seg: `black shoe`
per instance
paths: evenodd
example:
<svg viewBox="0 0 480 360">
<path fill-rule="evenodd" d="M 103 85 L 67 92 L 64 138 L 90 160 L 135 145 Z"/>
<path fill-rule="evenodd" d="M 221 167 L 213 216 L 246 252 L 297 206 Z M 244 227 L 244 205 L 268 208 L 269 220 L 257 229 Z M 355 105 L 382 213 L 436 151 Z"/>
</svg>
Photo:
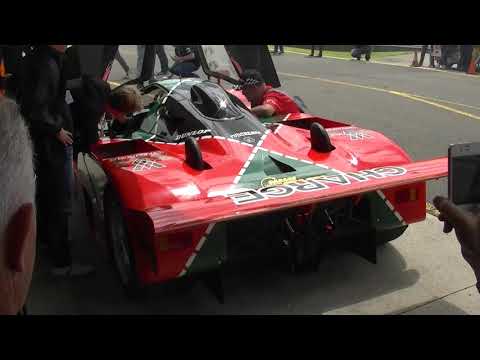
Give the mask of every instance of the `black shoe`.
<svg viewBox="0 0 480 360">
<path fill-rule="evenodd" d="M 312 53 L 307 56 L 311 57 L 314 57 L 314 53 Z"/>
<path fill-rule="evenodd" d="M 366 54 L 365 56 L 365 60 L 368 61 L 370 60 L 371 56 L 370 54 Z"/>
</svg>

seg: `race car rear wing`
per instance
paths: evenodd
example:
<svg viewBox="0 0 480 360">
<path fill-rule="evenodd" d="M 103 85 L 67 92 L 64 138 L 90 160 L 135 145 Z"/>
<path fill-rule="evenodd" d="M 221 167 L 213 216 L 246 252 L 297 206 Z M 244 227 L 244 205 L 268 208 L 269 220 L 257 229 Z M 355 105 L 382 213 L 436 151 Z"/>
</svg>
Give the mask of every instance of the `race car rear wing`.
<svg viewBox="0 0 480 360">
<path fill-rule="evenodd" d="M 302 206 L 329 201 L 339 198 L 347 197 L 369 192 L 441 178 L 447 176 L 448 170 L 447 158 L 440 158 L 431 160 L 415 162 L 403 165 L 370 169 L 355 173 L 345 173 L 336 179 L 324 179 L 317 177 L 300 181 L 292 184 L 273 186 L 257 189 L 241 189 L 226 191 L 224 194 L 198 200 L 187 201 L 164 207 L 148 209 L 147 214 L 151 218 L 156 233 L 166 233 L 188 228 L 199 225 L 227 221 Z"/>
</svg>

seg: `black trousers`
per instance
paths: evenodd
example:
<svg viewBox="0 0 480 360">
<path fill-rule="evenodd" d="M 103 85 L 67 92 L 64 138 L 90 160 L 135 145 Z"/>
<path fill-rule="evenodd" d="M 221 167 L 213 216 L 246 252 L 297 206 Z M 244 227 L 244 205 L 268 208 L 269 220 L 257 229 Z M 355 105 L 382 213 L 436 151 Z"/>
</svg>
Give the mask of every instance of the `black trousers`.
<svg viewBox="0 0 480 360">
<path fill-rule="evenodd" d="M 156 47 L 155 45 L 145 45 L 145 49 L 141 71 L 137 79 L 141 82 L 150 81 L 154 76 L 155 61 Z"/>
<path fill-rule="evenodd" d="M 121 51 L 117 51 L 116 56 L 115 54 L 115 59 L 121 66 L 125 73 L 127 73 L 131 70 L 130 69 L 128 65 L 122 56 L 120 52 Z"/>
<path fill-rule="evenodd" d="M 282 45 L 274 45 L 274 52 L 277 53 L 283 53 L 284 51 L 284 46 Z"/>
<path fill-rule="evenodd" d="M 460 58 L 459 62 L 458 67 L 460 71 L 467 71 L 470 63 L 471 61 L 473 49 L 473 45 L 461 45 L 460 48 Z"/>
<path fill-rule="evenodd" d="M 37 160 L 36 165 L 37 187 L 36 199 L 37 205 L 37 229 L 39 242 L 48 245 L 48 250 L 53 267 L 63 267 L 71 265 L 72 261 L 71 254 L 71 249 L 69 239 L 69 221 L 72 211 L 73 179 L 69 166 L 71 166 L 71 153 L 69 153 L 63 162 L 46 160 L 41 158 Z"/>
<path fill-rule="evenodd" d="M 161 72 L 167 72 L 169 69 L 168 59 L 165 52 L 164 47 L 164 45 L 156 45 L 155 48 L 156 55 L 158 58 L 160 62 L 161 68 Z"/>
</svg>

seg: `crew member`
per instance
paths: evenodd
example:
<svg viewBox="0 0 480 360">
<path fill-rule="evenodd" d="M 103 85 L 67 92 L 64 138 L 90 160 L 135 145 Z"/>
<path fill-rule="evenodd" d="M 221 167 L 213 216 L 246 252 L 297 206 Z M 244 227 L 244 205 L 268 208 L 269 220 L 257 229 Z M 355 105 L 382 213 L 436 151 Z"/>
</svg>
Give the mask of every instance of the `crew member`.
<svg viewBox="0 0 480 360">
<path fill-rule="evenodd" d="M 258 117 L 270 117 L 276 115 L 282 115 L 292 113 L 303 112 L 293 99 L 286 94 L 280 91 L 274 89 L 270 86 L 266 84 L 261 74 L 256 70 L 245 70 L 240 76 L 242 83 L 242 92 L 251 104 L 251 111 Z"/>
<path fill-rule="evenodd" d="M 120 124 L 125 124 L 127 121 L 127 115 L 139 111 L 143 108 L 141 96 L 139 92 L 135 87 L 129 86 L 124 86 L 120 87 L 116 90 L 112 90 L 108 82 L 99 79 L 95 79 L 84 75 L 82 78 L 72 80 L 67 82 L 67 88 L 70 92 L 73 100 L 70 107 L 74 123 L 75 134 L 74 149 L 74 159 L 76 160 L 79 152 L 88 152 L 91 145 L 96 143 L 99 139 L 98 130 L 98 124 L 104 118 L 115 120 Z"/>
</svg>

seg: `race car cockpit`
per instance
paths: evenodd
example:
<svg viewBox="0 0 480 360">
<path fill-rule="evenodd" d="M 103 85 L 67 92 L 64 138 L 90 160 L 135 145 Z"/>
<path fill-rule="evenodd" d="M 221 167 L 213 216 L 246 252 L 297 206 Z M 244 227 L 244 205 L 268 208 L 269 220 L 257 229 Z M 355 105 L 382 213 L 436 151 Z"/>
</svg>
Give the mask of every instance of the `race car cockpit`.
<svg viewBox="0 0 480 360">
<path fill-rule="evenodd" d="M 261 134 L 265 132 L 266 128 L 248 109 L 239 99 L 224 90 L 220 85 L 206 80 L 194 79 L 184 79 L 168 92 L 159 84 L 154 84 L 145 90 L 144 99 L 149 98 L 150 102 L 145 105 L 145 110 L 135 114 L 129 121 L 127 127 L 109 135 L 133 138 L 139 138 L 167 142 L 179 142 L 184 140 L 188 137 L 215 136 L 229 137 L 239 133 L 250 133 Z"/>
<path fill-rule="evenodd" d="M 240 74 L 244 69 L 255 68 L 261 72 L 266 82 L 276 88 L 281 85 L 267 47 L 263 45 L 197 45 L 197 52 L 204 74 L 208 80 L 197 78 L 174 78 L 148 81 L 132 80 L 121 85 L 136 85 L 142 93 L 144 102 L 144 110 L 131 116 L 127 125 L 114 124 L 109 128 L 110 137 L 137 138 L 168 142 L 179 142 L 189 137 L 196 138 L 209 135 L 226 137 L 237 136 L 241 133 L 256 134 L 248 137 L 251 142 L 256 141 L 266 131 L 265 127 L 239 98 L 227 91 L 228 88 L 239 84 Z M 118 46 L 73 46 L 76 48 L 70 51 L 70 63 L 75 64 L 79 73 L 108 79 L 114 56 Z"/>
</svg>

